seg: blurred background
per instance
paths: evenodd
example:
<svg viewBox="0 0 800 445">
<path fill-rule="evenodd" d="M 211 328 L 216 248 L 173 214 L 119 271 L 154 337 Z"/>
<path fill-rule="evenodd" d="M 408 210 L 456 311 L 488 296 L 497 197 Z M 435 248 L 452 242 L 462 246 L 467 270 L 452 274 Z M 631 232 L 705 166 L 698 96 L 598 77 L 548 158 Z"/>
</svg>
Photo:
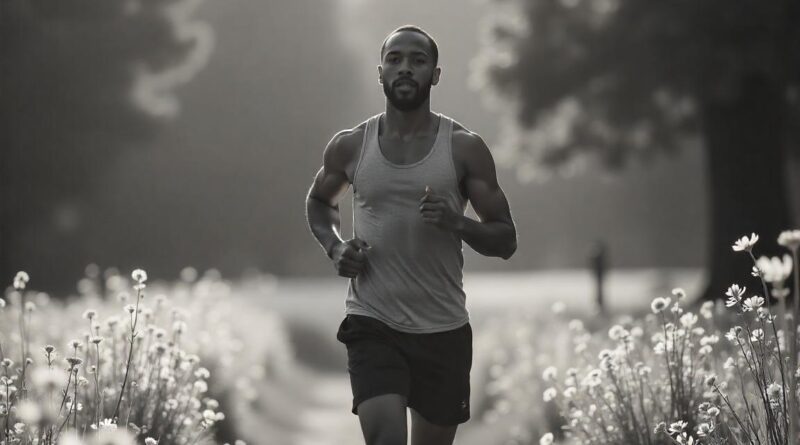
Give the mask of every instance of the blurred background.
<svg viewBox="0 0 800 445">
<path fill-rule="evenodd" d="M 9 281 L 16 270 L 27 270 L 43 289 L 69 291 L 88 263 L 127 269 L 145 265 L 153 278 L 174 279 L 183 267 L 218 268 L 226 277 L 257 271 L 283 276 L 332 276 L 333 269 L 308 231 L 304 218 L 304 198 L 327 142 L 337 131 L 354 126 L 384 109 L 384 97 L 376 78 L 380 43 L 389 30 L 411 22 L 431 32 L 441 49 L 442 82 L 432 90 L 432 107 L 482 135 L 492 149 L 519 231 L 519 250 L 510 261 L 480 257 L 465 246 L 467 271 L 527 271 L 585 267 L 596 241 L 606 245 L 610 266 L 621 268 L 706 267 L 710 261 L 714 212 L 720 212 L 715 227 L 729 226 L 723 240 L 763 228 L 753 215 L 765 213 L 783 229 L 797 212 L 796 146 L 787 135 L 797 129 L 797 56 L 797 37 L 781 27 L 787 19 L 782 9 L 752 1 L 733 8 L 721 1 L 669 7 L 609 0 L 422 2 L 389 3 L 365 0 L 310 1 L 91 1 L 18 0 L 2 2 L 0 37 L 3 60 L 0 79 L 0 121 L 2 204 L 1 274 Z M 738 225 L 730 207 L 752 208 L 747 223 Z M 700 119 L 713 107 L 727 108 L 716 122 Z M 350 210 L 349 195 L 342 210 L 348 232 Z M 720 146 L 710 158 L 709 142 Z"/>
<path fill-rule="evenodd" d="M 496 439 L 509 431 L 494 383 L 506 379 L 504 346 L 533 334 L 523 377 L 567 357 L 566 322 L 572 315 L 593 322 L 600 288 L 612 314 L 635 314 L 675 286 L 685 287 L 692 299 L 720 298 L 730 282 L 742 283 L 752 264 L 730 250 L 735 239 L 752 232 L 760 234 L 759 254 L 777 255 L 776 236 L 800 217 L 800 88 L 800 4 L 791 1 L 499 0 L 381 2 L 376 0 L 3 0 L 0 7 L 0 275 L 9 286 L 18 269 L 30 273 L 31 287 L 59 297 L 78 292 L 87 302 L 120 272 L 143 267 L 152 281 L 181 288 L 192 284 L 227 310 L 206 312 L 242 331 L 225 364 L 234 370 L 217 390 L 233 385 L 249 394 L 234 419 L 220 429 L 219 440 L 272 437 L 274 444 L 313 445 L 357 443 L 361 433 L 351 412 L 345 348 L 333 335 L 343 316 L 346 281 L 339 278 L 306 226 L 305 198 L 331 136 L 384 110 L 384 96 L 376 77 L 381 41 L 395 27 L 411 23 L 429 31 L 439 44 L 442 77 L 431 93 L 431 107 L 480 134 L 492 150 L 518 228 L 518 250 L 510 260 L 482 257 L 464 245 L 467 304 L 475 330 L 473 421 L 460 436 L 462 444 L 513 443 Z M 535 438 L 560 424 L 554 410 L 541 407 L 539 385 L 516 417 Z M 256 367 L 291 369 L 280 378 L 255 372 L 256 390 L 238 380 L 244 348 Z M 351 234 L 350 193 L 342 203 L 343 234 Z M 198 297 L 189 293 L 178 305 L 189 308 Z M 230 279 L 221 292 L 205 282 Z M 598 289 L 598 271 L 609 277 Z"/>
</svg>

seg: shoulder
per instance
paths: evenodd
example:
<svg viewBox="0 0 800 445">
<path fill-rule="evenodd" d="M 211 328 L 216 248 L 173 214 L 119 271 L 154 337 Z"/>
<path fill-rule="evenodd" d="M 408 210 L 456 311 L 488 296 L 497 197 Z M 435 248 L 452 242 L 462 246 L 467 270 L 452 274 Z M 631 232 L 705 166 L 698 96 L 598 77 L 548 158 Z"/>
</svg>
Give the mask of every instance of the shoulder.
<svg viewBox="0 0 800 445">
<path fill-rule="evenodd" d="M 490 151 L 487 145 L 481 136 L 477 133 L 470 130 L 458 122 L 453 119 L 452 145 L 453 149 L 453 156 L 455 160 L 463 165 L 468 171 L 473 168 L 487 165 L 489 163 L 493 164 L 493 159 Z"/>
<path fill-rule="evenodd" d="M 332 136 L 325 149 L 324 157 L 326 161 L 344 168 L 358 157 L 366 129 L 367 120 L 354 127 L 341 130 Z"/>
</svg>

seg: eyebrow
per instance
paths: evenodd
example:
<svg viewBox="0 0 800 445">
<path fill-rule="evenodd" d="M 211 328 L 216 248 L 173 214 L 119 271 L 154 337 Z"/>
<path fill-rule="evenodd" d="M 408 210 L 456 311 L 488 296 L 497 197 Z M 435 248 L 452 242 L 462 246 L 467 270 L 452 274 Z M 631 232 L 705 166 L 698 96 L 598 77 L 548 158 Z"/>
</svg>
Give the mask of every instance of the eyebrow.
<svg viewBox="0 0 800 445">
<path fill-rule="evenodd" d="M 416 55 L 420 54 L 423 55 L 430 57 L 430 56 L 427 52 L 420 50 L 413 50 L 409 53 Z M 394 50 L 390 50 L 386 51 L 385 56 L 387 56 L 391 54 L 402 53 L 402 51 L 395 49 Z"/>
</svg>

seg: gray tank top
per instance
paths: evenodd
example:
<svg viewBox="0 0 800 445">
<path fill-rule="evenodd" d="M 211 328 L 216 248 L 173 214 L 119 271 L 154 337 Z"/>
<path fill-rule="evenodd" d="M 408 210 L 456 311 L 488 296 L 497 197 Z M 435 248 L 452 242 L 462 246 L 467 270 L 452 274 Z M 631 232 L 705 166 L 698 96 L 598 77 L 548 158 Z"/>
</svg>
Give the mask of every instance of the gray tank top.
<svg viewBox="0 0 800 445">
<path fill-rule="evenodd" d="M 355 278 L 350 280 L 345 305 L 345 313 L 368 316 L 378 319 L 394 329 L 409 333 L 430 333 L 451 330 L 465 325 L 469 319 L 462 279 L 463 251 L 461 238 L 453 233 L 424 222 L 419 211 L 419 202 L 425 192 L 426 185 L 454 202 L 463 215 L 467 203 L 459 192 L 457 176 L 453 161 L 451 142 L 453 120 L 440 113 L 438 132 L 430 152 L 419 161 L 411 164 L 396 164 L 388 160 L 381 151 L 378 138 L 378 129 L 381 113 L 368 119 L 359 160 L 354 174 L 353 185 L 353 231 L 355 236 L 367 242 L 371 247 L 366 253 L 368 266 Z"/>
</svg>

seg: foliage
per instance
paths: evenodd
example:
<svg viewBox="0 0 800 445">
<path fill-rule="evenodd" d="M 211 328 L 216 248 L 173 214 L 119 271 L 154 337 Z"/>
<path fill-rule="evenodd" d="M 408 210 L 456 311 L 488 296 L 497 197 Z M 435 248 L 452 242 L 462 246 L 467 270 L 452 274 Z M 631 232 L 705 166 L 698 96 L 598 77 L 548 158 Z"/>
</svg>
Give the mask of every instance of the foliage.
<svg viewBox="0 0 800 445">
<path fill-rule="evenodd" d="M 172 298 L 156 290 L 154 297 L 145 298 L 146 274 L 138 269 L 132 273 L 134 294 L 126 292 L 128 280 L 112 271 L 101 281 L 96 270 L 78 284 L 83 297 L 67 304 L 51 301 L 46 294 L 27 290 L 28 275 L 23 272 L 18 273 L 5 301 L 0 298 L 0 375 L 0 437 L 10 444 L 49 443 L 126 443 L 168 444 L 215 443 L 211 434 L 218 424 L 227 422 L 222 406 L 238 415 L 244 407 L 236 401 L 246 402 L 254 398 L 254 381 L 283 373 L 290 358 L 286 339 L 278 336 L 256 347 L 230 323 L 224 302 L 229 303 L 227 286 L 213 276 L 196 281 L 190 276 L 170 290 Z M 283 330 L 271 318 L 261 321 L 267 335 Z M 100 320 L 100 313 L 118 314 Z M 213 380 L 209 368 L 218 375 Z M 270 364 L 269 370 L 263 368 L 264 363 Z M 246 347 L 250 354 L 241 354 Z"/>
<path fill-rule="evenodd" d="M 577 321 L 570 324 L 577 364 L 566 370 L 561 380 L 555 367 L 544 370 L 542 378 L 551 385 L 543 393 L 544 401 L 555 403 L 566 420 L 565 432 L 582 443 L 697 444 L 789 444 L 797 440 L 797 330 L 794 315 L 786 316 L 785 301 L 789 293 L 784 285 L 797 258 L 800 230 L 781 234 L 780 243 L 791 250 L 793 257 L 756 259 L 751 252 L 758 236 L 744 237 L 736 242 L 734 250 L 746 252 L 754 262 L 753 273 L 762 278 L 764 295 L 770 296 L 767 281 L 772 285 L 771 295 L 779 300 L 777 317 L 762 295 L 747 296 L 746 289 L 735 284 L 728 288 L 726 306 L 735 313 L 735 325 L 725 332 L 721 328 L 730 322 L 720 301 L 704 303 L 697 314 L 683 309 L 684 291 L 675 289 L 673 297 L 656 297 L 651 304 L 652 313 L 643 320 L 630 320 L 610 327 L 607 338 L 597 339 Z M 552 442 L 553 434 L 542 436 L 542 442 Z M 795 267 L 795 292 L 798 286 L 798 275 Z M 600 348 L 596 357 L 591 351 Z"/>
<path fill-rule="evenodd" d="M 674 150 L 688 136 L 697 135 L 700 107 L 707 101 L 728 101 L 740 96 L 748 79 L 759 78 L 777 86 L 782 103 L 795 117 L 800 109 L 800 29 L 794 25 L 800 17 L 800 7 L 792 1 L 767 2 L 748 0 L 733 3 L 721 0 L 659 2 L 651 0 L 515 0 L 496 3 L 500 12 L 487 26 L 474 80 L 496 102 L 504 101 L 499 110 L 505 117 L 506 132 L 505 156 L 530 175 L 546 175 L 549 168 L 574 169 L 586 165 L 586 159 L 596 159 L 610 167 L 620 167 L 630 158 L 648 158 L 660 151 Z"/>
</svg>

